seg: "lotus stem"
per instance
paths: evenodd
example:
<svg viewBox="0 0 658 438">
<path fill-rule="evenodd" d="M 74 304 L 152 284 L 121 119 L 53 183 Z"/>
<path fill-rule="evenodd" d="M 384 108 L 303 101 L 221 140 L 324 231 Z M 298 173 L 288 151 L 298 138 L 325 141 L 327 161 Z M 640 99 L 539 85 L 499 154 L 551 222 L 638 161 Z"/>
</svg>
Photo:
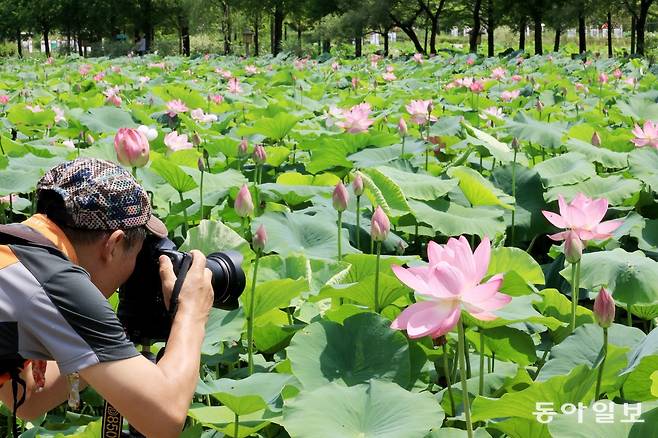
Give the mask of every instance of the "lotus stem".
<svg viewBox="0 0 658 438">
<path fill-rule="evenodd" d="M 512 210 L 511 229 L 511 244 L 510 246 L 514 247 L 515 237 L 515 217 L 516 203 L 517 205 L 516 198 L 516 169 L 517 151 L 516 147 L 514 150 L 514 154 L 512 172 L 512 195 L 514 199 L 514 210 Z"/>
<path fill-rule="evenodd" d="M 204 213 L 203 192 L 204 175 L 204 171 L 202 170 L 201 170 L 200 187 L 200 204 L 201 220 L 205 220 Z"/>
<path fill-rule="evenodd" d="M 451 407 L 451 411 L 453 416 L 456 414 L 456 410 L 454 398 L 451 386 L 452 386 L 449 366 L 447 352 L 447 341 L 442 345 L 443 353 L 443 361 L 444 373 L 446 378 L 447 390 L 449 397 Z"/>
<path fill-rule="evenodd" d="M 571 324 L 570 328 L 572 333 L 576 327 L 576 317 L 577 307 L 579 295 L 579 288 L 580 266 L 580 261 L 579 261 L 572 265 L 572 301 Z"/>
<path fill-rule="evenodd" d="M 182 210 L 184 218 L 183 229 L 183 237 L 186 238 L 187 236 L 188 224 L 188 220 L 186 208 L 184 205 Z M 183 195 L 181 191 L 178 191 L 179 197 L 181 204 L 183 204 L 184 200 Z"/>
<path fill-rule="evenodd" d="M 341 248 L 342 242 L 341 236 L 342 224 L 342 212 L 340 211 L 338 212 L 337 227 L 337 243 L 338 261 L 342 260 L 342 246 Z"/>
<path fill-rule="evenodd" d="M 239 416 L 236 412 L 235 414 L 234 413 L 235 417 L 234 433 L 234 437 L 237 438 L 239 437 Z"/>
<path fill-rule="evenodd" d="M 602 348 L 603 358 L 601 363 L 599 367 L 596 385 L 595 390 L 595 400 L 600 400 L 600 390 L 602 378 L 605 362 L 607 357 L 608 337 L 608 329 L 603 327 L 603 344 Z"/>
<path fill-rule="evenodd" d="M 631 327 L 633 326 L 633 322 L 631 309 L 631 305 L 630 302 L 627 306 L 627 324 L 630 328 Z"/>
<path fill-rule="evenodd" d="M 247 330 L 248 364 L 248 374 L 252 375 L 254 370 L 253 357 L 253 328 L 254 324 L 255 302 L 255 293 L 259 261 L 262 252 L 259 250 L 256 255 L 252 280 L 249 313 L 247 320 Z"/>
<path fill-rule="evenodd" d="M 379 240 L 376 244 L 377 257 L 376 260 L 375 283 L 375 297 L 374 295 L 375 312 L 378 313 L 380 312 L 379 293 L 379 282 L 380 264 L 381 246 L 382 244 Z"/>
<path fill-rule="evenodd" d="M 483 396 L 484 384 L 484 335 L 480 329 L 480 360 L 479 364 L 480 368 L 479 373 L 479 383 L 478 394 Z"/>
<path fill-rule="evenodd" d="M 464 412 L 466 421 L 467 433 L 468 438 L 473 438 L 473 430 L 470 412 L 470 406 L 465 365 L 465 341 L 464 343 L 465 334 L 461 315 L 458 322 L 458 356 L 460 372 L 460 376 L 462 389 L 462 399 Z"/>
<path fill-rule="evenodd" d="M 360 197 L 362 196 L 358 195 L 360 196 L 356 196 L 356 245 L 357 249 L 360 249 L 360 230 L 361 232 L 360 223 Z"/>
</svg>

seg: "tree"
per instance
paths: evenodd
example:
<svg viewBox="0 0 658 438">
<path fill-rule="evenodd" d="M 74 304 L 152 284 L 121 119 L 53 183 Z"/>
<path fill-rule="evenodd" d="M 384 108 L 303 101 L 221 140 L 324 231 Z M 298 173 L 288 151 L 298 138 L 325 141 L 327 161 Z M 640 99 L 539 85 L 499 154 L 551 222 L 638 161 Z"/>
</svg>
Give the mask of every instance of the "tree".
<svg viewBox="0 0 658 438">
<path fill-rule="evenodd" d="M 23 13 L 29 27 L 42 34 L 45 45 L 45 52 L 48 57 L 51 55 L 49 37 L 50 33 L 56 26 L 62 10 L 62 2 L 58 0 L 20 0 L 19 6 L 23 11 Z"/>
<path fill-rule="evenodd" d="M 654 0 L 638 0 L 626 0 L 622 0 L 632 17 L 633 23 L 633 27 L 635 31 L 635 50 L 633 50 L 633 40 L 631 43 L 631 53 L 636 53 L 643 56 L 645 53 L 645 39 L 646 23 L 650 7 L 653 4 Z"/>
<path fill-rule="evenodd" d="M 472 53 L 477 53 L 477 48 L 479 40 L 481 29 L 481 20 L 480 13 L 482 2 L 482 0 L 475 0 L 472 11 L 473 11 L 473 25 L 470 33 L 469 40 L 469 51 Z"/>
<path fill-rule="evenodd" d="M 445 6 L 446 0 L 430 1 L 425 2 L 425 0 L 417 0 L 419 5 L 428 18 L 431 24 L 430 35 L 430 54 L 437 54 L 436 45 L 436 39 L 439 32 L 439 20 Z"/>
</svg>

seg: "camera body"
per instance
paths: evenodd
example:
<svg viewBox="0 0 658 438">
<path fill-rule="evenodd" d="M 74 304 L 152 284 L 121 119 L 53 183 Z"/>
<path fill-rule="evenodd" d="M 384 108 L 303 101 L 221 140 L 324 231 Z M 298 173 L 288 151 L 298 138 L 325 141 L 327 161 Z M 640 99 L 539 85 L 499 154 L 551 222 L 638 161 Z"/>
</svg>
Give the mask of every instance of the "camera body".
<svg viewBox="0 0 658 438">
<path fill-rule="evenodd" d="M 184 266 L 192 258 L 190 254 L 178 251 L 176 245 L 169 239 L 150 235 L 145 239 L 142 249 L 137 257 L 135 268 L 131 276 L 119 289 L 119 304 L 117 314 L 130 340 L 138 344 L 149 344 L 160 341 L 166 341 L 169 335 L 176 307 L 176 297 L 172 297 L 168 311 L 162 293 L 162 285 L 159 272 L 159 257 L 164 254 L 171 260 L 174 272 L 182 284 L 187 270 Z M 210 253 L 206 258 L 206 267 L 211 270 L 214 295 L 213 307 L 229 310 L 237 308 L 239 304 L 238 299 L 245 287 L 245 275 L 241 268 L 242 255 L 235 251 Z"/>
</svg>

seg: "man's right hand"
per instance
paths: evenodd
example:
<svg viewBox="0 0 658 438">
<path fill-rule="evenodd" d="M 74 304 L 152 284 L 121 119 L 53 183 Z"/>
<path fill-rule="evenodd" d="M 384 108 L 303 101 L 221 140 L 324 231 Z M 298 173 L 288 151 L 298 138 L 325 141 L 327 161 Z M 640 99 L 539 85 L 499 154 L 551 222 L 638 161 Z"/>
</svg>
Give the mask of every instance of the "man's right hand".
<svg viewBox="0 0 658 438">
<path fill-rule="evenodd" d="M 178 298 L 178 307 L 177 312 L 189 313 L 205 319 L 206 320 L 213 302 L 214 293 L 212 287 L 212 272 L 206 268 L 206 258 L 199 250 L 193 250 L 190 252 L 193 257 L 192 263 L 181 288 Z M 176 280 L 172 264 L 169 258 L 163 255 L 159 259 L 159 269 L 165 303 L 168 309 L 170 303 L 174 285 Z"/>
</svg>

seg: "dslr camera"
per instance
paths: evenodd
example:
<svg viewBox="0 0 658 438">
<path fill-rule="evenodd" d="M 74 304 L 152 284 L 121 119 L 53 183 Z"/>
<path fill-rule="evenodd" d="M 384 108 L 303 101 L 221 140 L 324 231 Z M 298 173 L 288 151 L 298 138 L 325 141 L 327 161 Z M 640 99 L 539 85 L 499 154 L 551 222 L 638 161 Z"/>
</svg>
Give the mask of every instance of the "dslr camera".
<svg viewBox="0 0 658 438">
<path fill-rule="evenodd" d="M 188 253 L 178 251 L 176 245 L 169 239 L 149 235 L 145 240 L 141 251 L 138 255 L 133 273 L 119 289 L 119 297 L 118 316 L 130 340 L 135 344 L 149 345 L 154 342 L 167 341 L 177 306 L 177 298 L 193 257 Z M 212 273 L 212 285 L 214 293 L 213 307 L 228 310 L 236 309 L 239 305 L 238 299 L 245 287 L 245 275 L 241 267 L 243 256 L 234 250 L 224 252 L 214 252 L 206 257 L 206 266 Z M 168 311 L 165 305 L 159 271 L 159 258 L 163 254 L 171 260 L 177 278 Z"/>
</svg>

